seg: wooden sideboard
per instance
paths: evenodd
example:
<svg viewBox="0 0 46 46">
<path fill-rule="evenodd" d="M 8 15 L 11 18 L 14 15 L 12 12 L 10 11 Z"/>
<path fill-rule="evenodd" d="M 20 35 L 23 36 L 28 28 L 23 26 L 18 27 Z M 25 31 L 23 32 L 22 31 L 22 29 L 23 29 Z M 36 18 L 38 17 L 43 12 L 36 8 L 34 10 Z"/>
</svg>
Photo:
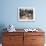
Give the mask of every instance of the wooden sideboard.
<svg viewBox="0 0 46 46">
<path fill-rule="evenodd" d="M 45 37 L 44 38 L 45 34 L 44 32 L 3 32 L 3 40 L 2 45 L 5 46 L 44 46 L 44 43 L 45 39 L 44 41 Z"/>
</svg>

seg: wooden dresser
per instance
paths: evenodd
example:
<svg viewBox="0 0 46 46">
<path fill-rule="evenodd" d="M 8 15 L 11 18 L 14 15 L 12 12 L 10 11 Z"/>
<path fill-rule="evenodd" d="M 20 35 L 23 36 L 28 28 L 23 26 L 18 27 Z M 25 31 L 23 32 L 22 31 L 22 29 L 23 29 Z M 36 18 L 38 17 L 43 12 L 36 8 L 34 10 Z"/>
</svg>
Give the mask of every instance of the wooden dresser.
<svg viewBox="0 0 46 46">
<path fill-rule="evenodd" d="M 5 46 L 44 46 L 44 43 L 45 39 L 44 41 L 45 37 L 44 38 L 45 34 L 44 32 L 3 32 L 3 40 L 2 45 Z"/>
</svg>

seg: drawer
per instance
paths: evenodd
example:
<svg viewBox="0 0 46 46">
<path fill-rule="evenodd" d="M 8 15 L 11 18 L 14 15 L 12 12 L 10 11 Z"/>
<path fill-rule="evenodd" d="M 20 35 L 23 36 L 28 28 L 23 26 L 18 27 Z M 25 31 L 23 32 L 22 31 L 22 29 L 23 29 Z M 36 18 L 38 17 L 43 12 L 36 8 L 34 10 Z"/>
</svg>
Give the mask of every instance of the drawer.
<svg viewBox="0 0 46 46">
<path fill-rule="evenodd" d="M 23 36 L 23 32 L 4 32 L 3 35 L 6 36 Z"/>
<path fill-rule="evenodd" d="M 26 46 L 28 46 L 26 45 L 31 46 L 32 42 L 32 37 L 28 36 L 24 37 L 24 45 Z"/>
<path fill-rule="evenodd" d="M 44 44 L 30 44 L 33 46 L 44 46 Z"/>
<path fill-rule="evenodd" d="M 23 46 L 23 44 L 2 44 L 2 46 Z"/>
<path fill-rule="evenodd" d="M 3 41 L 11 41 L 9 42 L 14 41 L 17 40 L 15 41 L 23 39 L 23 36 L 4 36 L 3 39 Z"/>
<path fill-rule="evenodd" d="M 3 44 L 3 46 L 15 46 L 17 45 L 11 44 Z"/>
<path fill-rule="evenodd" d="M 4 40 L 3 42 L 3 46 L 22 46 L 23 44 L 23 39 L 21 38 L 17 38 L 13 40 Z"/>
<path fill-rule="evenodd" d="M 43 44 L 44 42 L 44 36 L 32 36 L 32 43 L 35 44 Z"/>
<path fill-rule="evenodd" d="M 35 36 L 44 36 L 45 33 L 43 32 L 24 32 L 24 36 L 32 36 L 30 35 Z"/>
<path fill-rule="evenodd" d="M 32 36 L 24 36 L 24 40 L 32 40 Z"/>
<path fill-rule="evenodd" d="M 4 36 L 3 39 L 3 43 L 7 43 L 6 44 L 10 43 L 21 42 L 23 41 L 23 36 Z"/>
</svg>

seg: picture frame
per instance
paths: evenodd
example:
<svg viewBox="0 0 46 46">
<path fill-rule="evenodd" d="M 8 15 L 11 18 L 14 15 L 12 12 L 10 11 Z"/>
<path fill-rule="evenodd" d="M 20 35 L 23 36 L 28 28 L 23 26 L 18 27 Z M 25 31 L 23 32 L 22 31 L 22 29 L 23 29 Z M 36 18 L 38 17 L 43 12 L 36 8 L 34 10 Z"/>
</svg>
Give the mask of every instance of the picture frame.
<svg viewBox="0 0 46 46">
<path fill-rule="evenodd" d="M 19 7 L 18 10 L 18 21 L 35 21 L 35 8 L 29 7 Z"/>
</svg>

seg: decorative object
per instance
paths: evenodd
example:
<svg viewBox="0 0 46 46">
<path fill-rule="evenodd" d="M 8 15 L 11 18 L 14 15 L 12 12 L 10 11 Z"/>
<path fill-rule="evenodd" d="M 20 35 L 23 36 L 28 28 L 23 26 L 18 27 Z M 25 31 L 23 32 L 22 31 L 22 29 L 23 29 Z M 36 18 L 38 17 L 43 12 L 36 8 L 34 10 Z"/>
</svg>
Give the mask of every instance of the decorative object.
<svg viewBox="0 0 46 46">
<path fill-rule="evenodd" d="M 16 31 L 15 28 L 11 23 L 7 28 L 7 31 L 10 32 L 15 32 Z"/>
<path fill-rule="evenodd" d="M 25 32 L 30 32 L 28 31 L 35 32 L 39 32 L 37 28 L 36 30 L 35 28 L 33 29 L 25 29 L 24 28 Z"/>
<path fill-rule="evenodd" d="M 29 7 L 19 7 L 18 10 L 18 20 L 21 21 L 35 21 L 35 8 Z"/>
</svg>

